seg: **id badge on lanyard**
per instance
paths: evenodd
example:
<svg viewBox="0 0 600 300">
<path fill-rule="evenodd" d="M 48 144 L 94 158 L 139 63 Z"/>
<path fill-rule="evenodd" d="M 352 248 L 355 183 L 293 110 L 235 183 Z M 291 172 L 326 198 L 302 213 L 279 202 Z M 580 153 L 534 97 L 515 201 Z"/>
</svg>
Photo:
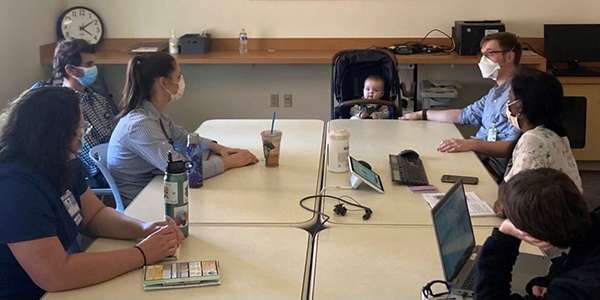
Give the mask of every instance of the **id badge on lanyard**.
<svg viewBox="0 0 600 300">
<path fill-rule="evenodd" d="M 491 142 L 497 141 L 497 137 L 498 131 L 495 125 L 497 124 L 493 123 L 491 128 L 488 131 L 487 137 L 487 141 L 493 141 Z"/>
<path fill-rule="evenodd" d="M 65 207 L 73 219 L 77 226 L 79 226 L 83 218 L 80 208 L 75 198 L 69 189 L 62 195 L 61 199 Z"/>
</svg>

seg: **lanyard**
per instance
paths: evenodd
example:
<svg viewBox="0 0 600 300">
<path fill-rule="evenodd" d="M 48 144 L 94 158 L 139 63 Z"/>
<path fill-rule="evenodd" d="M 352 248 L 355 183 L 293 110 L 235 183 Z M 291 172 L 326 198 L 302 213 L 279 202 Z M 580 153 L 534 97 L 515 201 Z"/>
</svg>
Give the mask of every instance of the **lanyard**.
<svg viewBox="0 0 600 300">
<path fill-rule="evenodd" d="M 159 122 L 162 130 L 169 143 L 169 144 L 173 145 L 173 141 L 169 136 L 166 131 L 162 122 L 162 119 L 159 119 Z"/>
</svg>

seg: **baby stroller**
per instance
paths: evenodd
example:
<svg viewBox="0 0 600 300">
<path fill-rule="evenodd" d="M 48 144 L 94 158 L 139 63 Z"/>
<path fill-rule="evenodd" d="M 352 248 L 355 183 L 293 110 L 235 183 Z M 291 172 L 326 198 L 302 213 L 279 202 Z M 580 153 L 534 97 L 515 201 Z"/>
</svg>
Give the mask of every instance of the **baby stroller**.
<svg viewBox="0 0 600 300">
<path fill-rule="evenodd" d="M 331 105 L 332 109 L 331 114 L 332 119 L 348 119 L 351 117 L 350 112 L 351 107 L 358 104 L 367 104 L 388 105 L 389 119 L 395 119 L 402 115 L 401 108 L 396 104 L 400 91 L 400 85 L 398 73 L 398 65 L 397 60 L 394 54 L 387 50 L 377 49 L 364 49 L 362 50 L 343 50 L 335 54 L 332 61 L 332 86 Z M 385 80 L 385 92 L 380 100 L 366 99 L 362 99 L 363 95 L 363 87 L 365 79 L 372 75 L 377 75 Z"/>
</svg>

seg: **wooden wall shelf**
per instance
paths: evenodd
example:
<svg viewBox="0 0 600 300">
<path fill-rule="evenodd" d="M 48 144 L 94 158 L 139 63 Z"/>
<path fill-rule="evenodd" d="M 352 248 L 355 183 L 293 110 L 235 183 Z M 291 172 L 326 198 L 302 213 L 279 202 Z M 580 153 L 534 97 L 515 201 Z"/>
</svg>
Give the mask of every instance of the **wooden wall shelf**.
<svg viewBox="0 0 600 300">
<path fill-rule="evenodd" d="M 239 54 L 237 50 L 237 39 L 211 39 L 211 51 L 203 55 L 174 55 L 180 64 L 331 64 L 331 59 L 336 52 L 343 49 L 357 49 L 375 46 L 383 47 L 395 43 L 399 43 L 416 40 L 407 38 L 378 38 L 372 39 L 350 38 L 288 39 L 250 39 L 248 46 L 248 54 Z M 166 41 L 166 39 L 105 39 L 98 47 L 96 64 L 126 64 L 133 55 L 129 51 L 130 46 L 139 43 L 149 42 Z M 476 64 L 480 59 L 476 56 L 460 56 L 453 52 L 449 54 L 431 54 L 397 55 L 399 64 Z M 545 70 L 546 64 L 546 59 L 539 55 L 524 55 L 521 63 Z M 40 63 L 45 64 L 52 64 L 55 43 L 40 46 Z M 448 45 L 448 39 L 434 38 L 425 40 L 426 44 Z M 539 45 L 539 39 L 527 39 L 528 43 Z"/>
</svg>

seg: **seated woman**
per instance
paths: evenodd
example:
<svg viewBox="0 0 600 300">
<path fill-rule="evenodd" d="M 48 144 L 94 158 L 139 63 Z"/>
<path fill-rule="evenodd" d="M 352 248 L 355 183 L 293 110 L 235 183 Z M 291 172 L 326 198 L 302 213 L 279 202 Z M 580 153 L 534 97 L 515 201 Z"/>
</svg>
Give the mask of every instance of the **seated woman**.
<svg viewBox="0 0 600 300">
<path fill-rule="evenodd" d="M 561 83 L 552 75 L 535 69 L 520 69 L 511 81 L 512 86 L 506 112 L 509 120 L 522 134 L 515 144 L 504 179 L 506 183 L 514 176 L 523 170 L 543 168 L 552 168 L 563 172 L 571 178 L 579 190 L 583 192 L 582 183 L 575 160 L 570 149 L 570 144 L 563 126 L 563 91 Z M 504 188 L 502 184 L 499 191 L 499 199 L 494 206 L 494 210 L 502 217 L 502 200 Z"/>
<path fill-rule="evenodd" d="M 182 231 L 164 222 L 143 222 L 127 216 L 103 205 L 86 184 L 84 173 L 75 155 L 82 145 L 83 135 L 90 130 L 89 124 L 84 123 L 78 97 L 74 91 L 60 87 L 43 87 L 27 91 L 11 103 L 0 118 L 0 189 L 2 193 L 0 215 L 0 299 L 38 299 L 46 291 L 57 292 L 87 286 L 105 281 L 149 263 L 153 263 L 173 254 L 183 239 Z M 103 237 L 123 239 L 144 239 L 134 247 L 120 250 L 94 253 L 79 253 L 78 233 L 84 231 Z M 70 168 L 74 161 L 80 168 Z"/>
<path fill-rule="evenodd" d="M 169 103 L 177 101 L 183 95 L 185 88 L 185 83 L 178 64 L 171 55 L 160 53 L 148 53 L 132 58 L 129 62 L 121 106 L 123 111 L 118 115 L 120 119 L 112 135 L 109 143 L 107 165 L 118 187 L 125 205 L 129 204 L 154 176 L 157 170 L 165 172 L 168 152 L 172 152 L 174 160 L 184 158 L 188 132 L 182 127 L 174 123 L 168 116 L 163 113 Z M 212 159 L 203 163 L 203 178 L 208 178 L 221 173 L 228 169 L 244 166 L 258 162 L 257 158 L 247 150 L 236 149 L 225 147 L 210 139 L 202 138 L 201 143 L 204 149 L 209 149 L 222 157 L 216 159 Z"/>
</svg>

